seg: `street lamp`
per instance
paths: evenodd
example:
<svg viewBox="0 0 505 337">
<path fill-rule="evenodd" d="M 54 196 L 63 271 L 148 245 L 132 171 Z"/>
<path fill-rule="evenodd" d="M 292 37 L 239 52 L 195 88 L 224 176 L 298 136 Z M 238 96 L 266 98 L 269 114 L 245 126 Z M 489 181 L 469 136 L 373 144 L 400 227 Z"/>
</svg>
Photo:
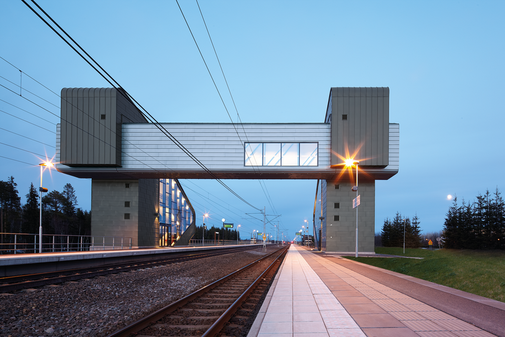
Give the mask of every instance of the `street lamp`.
<svg viewBox="0 0 505 337">
<path fill-rule="evenodd" d="M 237 227 L 237 246 L 239 243 L 239 228 L 241 227 L 240 223 Z"/>
<path fill-rule="evenodd" d="M 355 253 L 355 257 L 358 257 L 358 195 L 359 197 L 358 190 L 358 171 L 359 161 L 357 161 L 352 159 L 348 159 L 344 161 L 347 167 L 349 167 L 355 165 L 356 169 L 356 185 L 351 189 L 356 192 L 356 207 L 355 205 L 356 213 L 356 242 Z"/>
<path fill-rule="evenodd" d="M 47 161 L 39 164 L 40 168 L 40 178 L 39 199 L 40 197 L 39 204 L 40 211 L 39 222 L 39 253 L 42 253 L 42 192 L 47 192 L 48 190 L 49 189 L 43 187 L 42 185 L 43 179 L 43 171 L 45 166 L 49 169 L 53 167 L 54 166 L 52 162 L 51 161 Z"/>
<path fill-rule="evenodd" d="M 209 214 L 207 213 L 206 212 L 203 216 L 202 237 L 202 246 L 204 246 L 204 238 L 205 222 L 205 218 L 208 218 Z"/>
</svg>

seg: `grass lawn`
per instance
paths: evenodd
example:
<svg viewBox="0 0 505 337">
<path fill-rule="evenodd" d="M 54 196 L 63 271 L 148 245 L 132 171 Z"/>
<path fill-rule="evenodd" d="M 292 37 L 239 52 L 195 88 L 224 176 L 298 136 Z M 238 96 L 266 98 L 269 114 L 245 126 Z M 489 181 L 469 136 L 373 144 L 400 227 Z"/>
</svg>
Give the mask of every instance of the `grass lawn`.
<svg viewBox="0 0 505 337">
<path fill-rule="evenodd" d="M 348 258 L 353 260 L 401 273 L 482 296 L 500 301 L 505 302 L 505 251 L 447 250 L 406 249 L 406 256 L 423 257 L 423 260 L 398 258 L 368 258 L 364 257 L 356 258 Z M 402 248 L 390 247 L 376 247 L 376 253 L 381 254 L 402 255 Z"/>
</svg>

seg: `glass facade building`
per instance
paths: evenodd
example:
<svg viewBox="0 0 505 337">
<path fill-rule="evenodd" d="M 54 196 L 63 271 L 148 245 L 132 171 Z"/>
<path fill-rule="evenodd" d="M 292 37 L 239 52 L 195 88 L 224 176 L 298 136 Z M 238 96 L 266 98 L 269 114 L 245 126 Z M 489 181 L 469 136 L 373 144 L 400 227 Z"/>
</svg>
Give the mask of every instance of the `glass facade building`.
<svg viewBox="0 0 505 337">
<path fill-rule="evenodd" d="M 175 243 L 194 221 L 195 217 L 195 212 L 183 190 L 182 187 L 177 179 L 159 179 L 159 234 L 160 239 L 159 246 L 164 247 L 173 246 Z"/>
</svg>

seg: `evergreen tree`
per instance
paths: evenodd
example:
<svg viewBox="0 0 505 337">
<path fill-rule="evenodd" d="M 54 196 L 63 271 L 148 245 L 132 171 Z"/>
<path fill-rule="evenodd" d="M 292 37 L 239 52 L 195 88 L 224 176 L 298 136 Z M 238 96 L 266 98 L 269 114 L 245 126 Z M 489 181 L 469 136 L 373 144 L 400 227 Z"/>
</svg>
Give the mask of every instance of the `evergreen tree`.
<svg viewBox="0 0 505 337">
<path fill-rule="evenodd" d="M 76 214 L 77 226 L 74 227 L 78 230 L 75 232 L 71 234 L 78 235 L 91 235 L 91 212 L 85 211 L 81 210 L 83 209 L 78 208 Z"/>
<path fill-rule="evenodd" d="M 66 218 L 63 211 L 65 204 L 65 199 L 61 193 L 57 191 L 51 191 L 44 196 L 42 200 L 43 208 L 43 222 L 44 234 L 69 234 L 69 233 L 66 227 Z"/>
<path fill-rule="evenodd" d="M 458 234 L 458 222 L 459 208 L 457 204 L 457 198 L 454 198 L 453 203 L 449 209 L 445 219 L 444 226 L 444 244 L 446 248 L 458 248 L 460 241 Z"/>
<path fill-rule="evenodd" d="M 421 243 L 420 228 L 419 226 L 420 222 L 417 215 L 413 218 L 413 222 L 412 224 L 409 218 L 403 218 L 401 214 L 398 211 L 392 222 L 388 219 L 385 220 L 381 234 L 382 245 L 385 247 L 402 247 L 403 245 L 405 234 L 405 245 L 409 248 L 415 248 L 419 247 Z"/>
<path fill-rule="evenodd" d="M 392 225 L 389 219 L 387 217 L 386 220 L 384 222 L 383 227 L 381 231 L 381 238 L 382 246 L 385 247 L 390 247 L 392 246 L 391 237 Z"/>
<path fill-rule="evenodd" d="M 25 205 L 23 205 L 23 221 L 22 232 L 29 234 L 38 234 L 39 220 L 40 215 L 39 210 L 39 197 L 37 191 L 31 182 L 30 190 L 26 196 L 27 201 Z"/>
<path fill-rule="evenodd" d="M 21 231 L 21 200 L 18 194 L 16 187 L 17 185 L 14 181 L 14 177 L 10 176 L 7 182 L 0 181 L 0 202 L 2 217 L 1 221 L 0 221 L 3 226 L 0 231 L 5 232 L 15 232 L 17 233 Z"/>
<path fill-rule="evenodd" d="M 420 222 L 418 217 L 417 214 L 413 217 L 411 224 L 409 219 L 409 223 L 408 234 L 406 240 L 406 246 L 410 248 L 419 248 L 421 245 L 421 235 Z"/>
</svg>

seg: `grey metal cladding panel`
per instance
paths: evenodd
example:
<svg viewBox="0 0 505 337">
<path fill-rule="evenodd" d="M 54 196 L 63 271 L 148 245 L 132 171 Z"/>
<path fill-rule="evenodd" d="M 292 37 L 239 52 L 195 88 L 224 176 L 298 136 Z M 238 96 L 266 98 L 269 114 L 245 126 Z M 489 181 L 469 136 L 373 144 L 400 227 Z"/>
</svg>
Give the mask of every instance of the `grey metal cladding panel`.
<svg viewBox="0 0 505 337">
<path fill-rule="evenodd" d="M 77 102 L 73 102 L 76 107 L 75 111 L 76 121 L 77 143 L 77 160 L 76 164 L 85 164 L 84 156 L 86 152 L 86 148 L 87 142 L 85 143 L 83 138 L 84 134 L 89 135 L 89 132 L 83 122 L 84 122 L 83 111 L 84 113 L 84 97 L 85 97 L 84 93 L 85 89 L 81 88 L 77 90 L 77 98 L 78 96 Z"/>
<path fill-rule="evenodd" d="M 71 113 L 69 117 L 71 117 L 66 119 L 70 121 L 71 127 L 71 153 L 70 155 L 72 164 L 77 163 L 78 163 L 77 158 L 78 149 L 77 146 L 77 141 L 76 122 L 77 124 L 76 115 L 76 110 L 75 106 L 78 99 L 78 90 L 73 88 L 72 93 L 71 100 L 73 104 L 71 108 Z"/>
<path fill-rule="evenodd" d="M 67 152 L 68 130 L 68 125 L 66 121 L 67 117 L 67 107 L 68 103 L 66 98 L 68 89 L 63 88 L 60 95 L 61 99 L 61 105 L 60 103 L 61 108 L 60 117 L 60 133 L 61 131 L 59 147 L 60 145 L 60 158 L 59 162 L 64 163 L 68 162 Z"/>
<path fill-rule="evenodd" d="M 95 120 L 94 103 L 92 99 L 88 95 L 85 99 L 85 111 L 87 119 L 87 129 L 89 133 L 87 136 L 87 143 L 86 162 L 93 163 L 94 149 L 94 136 L 93 138 L 95 127 Z"/>
<path fill-rule="evenodd" d="M 376 139 L 377 145 L 377 149 L 374 157 L 374 161 L 376 165 L 381 165 L 384 161 L 383 154 L 384 156 L 384 150 L 383 152 L 384 147 L 385 137 L 383 128 L 384 120 L 384 97 L 378 95 L 377 100 L 377 127 L 376 125 L 377 131 L 377 135 Z"/>
<path fill-rule="evenodd" d="M 106 127 L 106 139 L 108 143 L 108 146 L 106 146 L 106 151 L 105 156 L 107 164 L 115 164 L 116 154 L 115 156 L 116 142 L 116 135 L 115 131 L 116 121 L 116 90 L 112 91 L 111 89 L 107 98 L 107 108 L 108 106 L 107 116 L 105 121 Z"/>
<path fill-rule="evenodd" d="M 101 125 L 100 124 L 101 119 L 100 108 L 100 102 L 98 94 L 97 97 L 91 98 L 93 102 L 93 123 L 94 127 L 93 132 L 94 137 L 93 138 L 92 163 L 100 163 L 100 153 L 101 141 L 99 137 Z"/>
<path fill-rule="evenodd" d="M 99 160 L 97 164 L 104 164 L 105 162 L 105 145 L 106 147 L 105 140 L 105 122 L 100 117 L 99 121 L 100 123 L 99 132 L 98 136 L 100 140 L 99 153 Z M 99 103 L 99 110 L 101 114 L 105 113 L 107 119 L 107 109 L 106 102 L 105 89 L 99 89 L 100 92 L 98 97 Z"/>
<path fill-rule="evenodd" d="M 383 125 L 385 137 L 385 140 L 390 139 L 389 132 L 389 88 L 383 88 L 384 92 L 384 115 L 385 121 Z M 389 160 L 389 145 L 386 141 L 384 145 L 385 149 L 384 159 L 388 164 Z"/>
</svg>

